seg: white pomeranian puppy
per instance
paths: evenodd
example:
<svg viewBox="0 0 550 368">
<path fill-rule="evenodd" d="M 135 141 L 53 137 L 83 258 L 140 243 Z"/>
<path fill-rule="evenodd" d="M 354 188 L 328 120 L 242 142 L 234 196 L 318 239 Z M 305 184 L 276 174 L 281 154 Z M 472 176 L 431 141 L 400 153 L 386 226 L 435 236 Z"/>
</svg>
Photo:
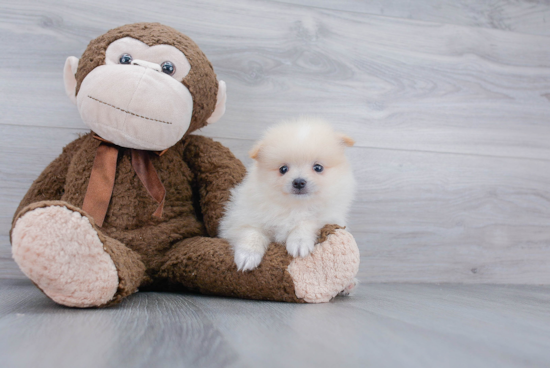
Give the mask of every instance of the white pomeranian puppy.
<svg viewBox="0 0 550 368">
<path fill-rule="evenodd" d="M 346 225 L 346 216 L 352 200 L 355 188 L 355 181 L 349 164 L 344 152 L 346 147 L 350 147 L 355 143 L 351 138 L 341 133 L 335 132 L 329 124 L 317 118 L 300 118 L 271 127 L 250 152 L 250 156 L 254 161 L 242 183 L 233 189 L 231 198 L 227 205 L 225 214 L 220 224 L 220 236 L 228 240 L 235 253 L 235 262 L 239 270 L 247 271 L 255 268 L 259 265 L 268 246 L 272 242 L 286 243 L 286 248 L 290 255 L 303 257 L 308 255 L 313 249 L 320 230 L 326 224 Z"/>
</svg>

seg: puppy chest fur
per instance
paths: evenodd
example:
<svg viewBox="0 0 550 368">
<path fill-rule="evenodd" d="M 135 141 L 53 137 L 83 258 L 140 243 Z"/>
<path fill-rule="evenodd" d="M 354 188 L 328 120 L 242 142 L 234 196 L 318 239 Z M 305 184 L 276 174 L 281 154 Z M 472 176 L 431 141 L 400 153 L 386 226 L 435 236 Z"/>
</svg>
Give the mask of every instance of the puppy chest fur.
<svg viewBox="0 0 550 368">
<path fill-rule="evenodd" d="M 313 249 L 320 229 L 328 224 L 346 225 L 346 216 L 353 197 L 355 182 L 351 168 L 345 156 L 345 148 L 354 144 L 352 139 L 335 131 L 326 123 L 317 119 L 302 119 L 277 125 L 269 129 L 263 138 L 254 147 L 250 153 L 254 161 L 244 181 L 233 191 L 231 200 L 226 209 L 226 214 L 221 224 L 221 236 L 227 238 L 235 251 L 235 261 L 240 269 L 249 270 L 258 266 L 269 242 L 285 243 L 289 253 L 293 256 L 306 257 Z"/>
</svg>

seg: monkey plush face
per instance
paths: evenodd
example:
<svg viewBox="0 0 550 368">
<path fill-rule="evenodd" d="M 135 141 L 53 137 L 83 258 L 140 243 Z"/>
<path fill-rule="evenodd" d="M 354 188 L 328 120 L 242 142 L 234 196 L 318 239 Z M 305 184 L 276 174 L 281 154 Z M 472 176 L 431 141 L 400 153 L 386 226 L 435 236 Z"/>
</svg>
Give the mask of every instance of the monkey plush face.
<svg viewBox="0 0 550 368">
<path fill-rule="evenodd" d="M 177 143 L 185 134 L 200 128 L 219 119 L 225 111 L 225 82 L 217 82 L 212 66 L 195 43 L 186 36 L 169 27 L 154 23 L 138 23 L 117 28 L 91 42 L 80 60 L 70 56 L 65 63 L 64 77 L 67 94 L 76 103 L 83 121 L 99 136 L 122 147 L 146 150 L 163 150 Z"/>
</svg>

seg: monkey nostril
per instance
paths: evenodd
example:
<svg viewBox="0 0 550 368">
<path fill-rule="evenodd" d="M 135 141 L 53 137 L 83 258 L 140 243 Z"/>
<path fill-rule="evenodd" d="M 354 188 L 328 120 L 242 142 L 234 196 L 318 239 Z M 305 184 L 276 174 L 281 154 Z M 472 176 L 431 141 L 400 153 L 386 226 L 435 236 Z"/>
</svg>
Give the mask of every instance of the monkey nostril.
<svg viewBox="0 0 550 368">
<path fill-rule="evenodd" d="M 297 179 L 295 179 L 292 184 L 294 188 L 299 189 L 303 189 L 306 185 L 307 181 L 305 179 L 299 178 Z"/>
</svg>

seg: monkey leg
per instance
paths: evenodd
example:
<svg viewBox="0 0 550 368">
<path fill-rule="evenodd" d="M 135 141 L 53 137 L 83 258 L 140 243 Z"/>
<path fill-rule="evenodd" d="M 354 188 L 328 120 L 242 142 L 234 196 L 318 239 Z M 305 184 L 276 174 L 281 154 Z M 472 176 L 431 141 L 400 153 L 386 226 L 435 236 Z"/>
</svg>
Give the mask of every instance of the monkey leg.
<svg viewBox="0 0 550 368">
<path fill-rule="evenodd" d="M 244 272 L 238 271 L 234 261 L 233 252 L 226 240 L 217 238 L 197 237 L 184 240 L 175 245 L 166 255 L 166 261 L 158 276 L 173 288 L 181 287 L 206 294 L 222 295 L 250 299 L 314 303 L 327 302 L 338 294 L 352 287 L 359 267 L 359 252 L 354 239 L 348 232 L 334 225 L 328 225 L 322 229 L 319 241 L 310 255 L 302 258 L 292 258 L 281 244 L 271 244 L 258 267 L 252 271 Z"/>
<path fill-rule="evenodd" d="M 139 255 L 120 242 L 103 234 L 96 226 L 92 218 L 80 209 L 63 201 L 45 201 L 34 203 L 24 208 L 14 220 L 11 233 L 13 258 L 25 274 L 49 297 L 57 303 L 72 307 L 101 307 L 120 302 L 125 297 L 135 292 L 143 277 L 145 269 Z"/>
</svg>

